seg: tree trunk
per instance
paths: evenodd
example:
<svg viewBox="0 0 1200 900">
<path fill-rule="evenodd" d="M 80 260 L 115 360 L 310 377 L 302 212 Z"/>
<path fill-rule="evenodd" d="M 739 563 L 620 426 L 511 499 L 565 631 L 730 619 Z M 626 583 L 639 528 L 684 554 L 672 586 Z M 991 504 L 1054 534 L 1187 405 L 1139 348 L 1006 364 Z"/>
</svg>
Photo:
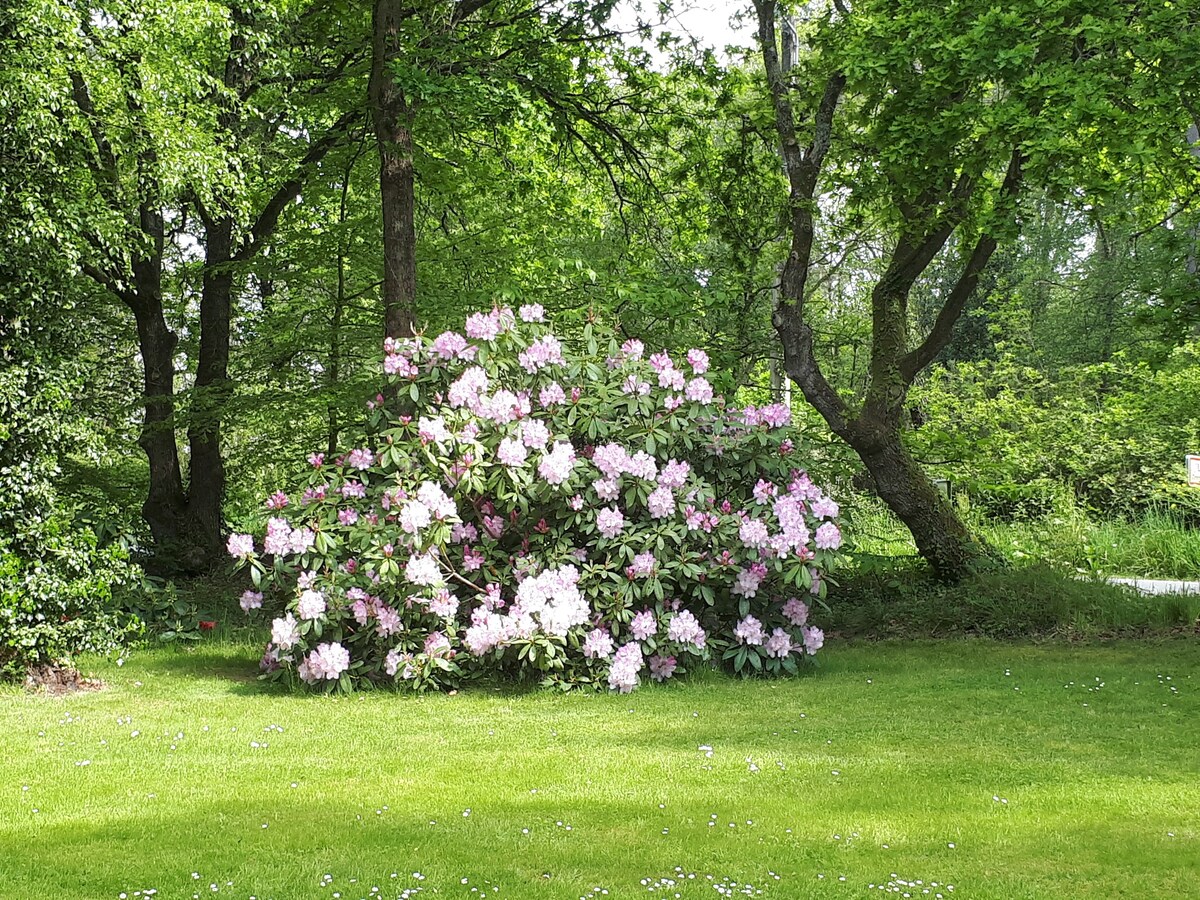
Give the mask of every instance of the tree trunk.
<svg viewBox="0 0 1200 900">
<path fill-rule="evenodd" d="M 178 449 L 175 438 L 174 356 L 178 340 L 177 335 L 168 328 L 163 313 L 160 291 L 150 264 L 134 263 L 136 303 L 131 304 L 137 327 L 139 347 L 144 373 L 144 413 L 138 443 L 146 455 L 149 467 L 149 488 L 141 512 L 151 532 L 156 551 L 173 558 L 184 542 L 187 501 L 183 490 Z"/>
<path fill-rule="evenodd" d="M 851 444 L 867 469 L 875 491 L 911 532 L 920 554 L 929 564 L 938 578 L 948 581 L 957 580 L 991 561 L 986 550 L 964 525 L 947 499 L 938 492 L 924 471 L 903 446 L 897 433 L 893 431 L 879 443 L 870 447 Z"/>
<path fill-rule="evenodd" d="M 196 554 L 208 566 L 221 559 L 223 522 L 222 511 L 226 479 L 221 447 L 221 425 L 231 388 L 228 374 L 233 280 L 231 268 L 234 226 L 232 218 L 223 216 L 208 223 L 205 230 L 205 259 L 200 306 L 199 352 L 188 427 L 190 454 L 188 512 Z"/>
<path fill-rule="evenodd" d="M 407 98 L 396 84 L 387 66 L 400 50 L 400 25 L 408 13 L 398 0 L 376 0 L 373 16 L 372 65 L 368 89 L 371 112 L 380 158 L 380 181 L 383 230 L 385 336 L 395 338 L 410 337 L 414 332 L 416 313 L 416 268 L 415 195 L 412 134 L 413 114 Z"/>
</svg>

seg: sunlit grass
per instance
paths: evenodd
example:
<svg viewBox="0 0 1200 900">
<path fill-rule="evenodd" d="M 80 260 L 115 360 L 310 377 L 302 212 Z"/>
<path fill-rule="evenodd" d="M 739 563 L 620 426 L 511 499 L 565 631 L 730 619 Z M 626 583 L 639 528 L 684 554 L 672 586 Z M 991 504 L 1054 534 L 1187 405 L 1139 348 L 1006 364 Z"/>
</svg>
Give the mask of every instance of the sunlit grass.
<svg viewBox="0 0 1200 900">
<path fill-rule="evenodd" d="M 790 681 L 735 682 L 711 675 L 626 696 L 478 691 L 423 697 L 378 693 L 337 700 L 265 691 L 252 678 L 254 649 L 229 643 L 139 653 L 124 667 L 95 663 L 106 690 L 59 698 L 0 692 L 0 897 L 112 898 L 152 888 L 156 897 L 395 898 L 412 889 L 443 897 L 575 898 L 604 888 L 610 897 L 713 897 L 751 885 L 766 897 L 866 897 L 880 894 L 869 886 L 921 881 L 911 896 L 1012 897 L 1189 896 L 1200 876 L 1200 658 L 1193 643 L 1177 641 L 1080 647 L 1009 645 L 981 641 L 829 647 L 818 675 Z"/>
<path fill-rule="evenodd" d="M 1069 505 L 1040 518 L 1006 521 L 985 518 L 968 510 L 961 513 L 975 533 L 1008 560 L 1016 563 L 1043 562 L 1069 570 L 1106 575 L 1175 579 L 1200 579 L 1200 529 L 1191 527 L 1173 515 L 1153 512 L 1135 520 L 1096 520 Z M 849 524 L 847 531 L 858 553 L 882 560 L 917 556 L 911 535 L 899 520 L 878 501 L 860 500 L 847 509 Z"/>
</svg>

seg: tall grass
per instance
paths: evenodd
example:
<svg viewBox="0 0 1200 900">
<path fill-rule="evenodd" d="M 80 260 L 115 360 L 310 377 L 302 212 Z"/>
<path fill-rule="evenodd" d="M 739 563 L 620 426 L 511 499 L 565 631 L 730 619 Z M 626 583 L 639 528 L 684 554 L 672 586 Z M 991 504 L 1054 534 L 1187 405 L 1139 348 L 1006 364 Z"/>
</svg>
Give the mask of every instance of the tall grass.
<svg viewBox="0 0 1200 900">
<path fill-rule="evenodd" d="M 965 506 L 960 510 L 975 533 L 1013 563 L 1044 563 L 1055 568 L 1096 575 L 1180 579 L 1200 579 L 1200 531 L 1167 511 L 1155 511 L 1135 520 L 1097 521 L 1068 501 L 1062 501 L 1045 517 L 1010 521 L 991 520 Z M 916 549 L 906 528 L 879 501 L 857 498 L 847 506 L 848 531 L 856 557 L 870 564 L 882 558 L 893 559 L 916 556 Z"/>
</svg>

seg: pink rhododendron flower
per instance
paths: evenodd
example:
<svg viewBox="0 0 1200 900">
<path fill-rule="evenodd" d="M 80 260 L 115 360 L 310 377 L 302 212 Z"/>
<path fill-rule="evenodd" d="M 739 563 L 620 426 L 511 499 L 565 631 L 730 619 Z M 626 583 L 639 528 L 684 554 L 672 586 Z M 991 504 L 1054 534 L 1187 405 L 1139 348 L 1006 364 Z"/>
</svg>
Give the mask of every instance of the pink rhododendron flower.
<svg viewBox="0 0 1200 900">
<path fill-rule="evenodd" d="M 400 526 L 406 533 L 416 534 L 422 529 L 430 525 L 432 520 L 432 515 L 428 507 L 418 500 L 408 500 L 400 510 L 399 519 Z"/>
<path fill-rule="evenodd" d="M 358 520 L 359 514 L 358 510 L 351 508 L 346 508 L 339 511 L 338 516 L 339 523 L 347 526 L 355 524 Z"/>
<path fill-rule="evenodd" d="M 615 477 L 595 480 L 592 485 L 599 499 L 606 501 L 611 501 L 617 499 L 620 494 L 619 485 Z"/>
<path fill-rule="evenodd" d="M 451 532 L 451 541 L 454 543 L 473 543 L 478 540 L 478 531 L 473 523 L 460 523 L 453 526 Z"/>
<path fill-rule="evenodd" d="M 324 453 L 312 453 L 307 457 L 309 464 L 315 468 L 320 468 L 324 462 Z"/>
<path fill-rule="evenodd" d="M 385 659 L 385 670 L 388 675 L 394 678 L 398 675 L 404 679 L 412 678 L 412 654 L 403 653 L 397 648 L 389 651 Z"/>
<path fill-rule="evenodd" d="M 459 605 L 458 599 L 446 589 L 442 588 L 434 592 L 433 596 L 428 605 L 430 612 L 441 617 L 453 617 L 457 612 Z"/>
<path fill-rule="evenodd" d="M 346 464 L 353 468 L 361 470 L 369 468 L 374 464 L 375 460 L 374 454 L 369 449 L 361 448 L 357 448 L 348 453 L 346 459 Z"/>
<path fill-rule="evenodd" d="M 629 339 L 622 344 L 621 349 L 622 356 L 627 360 L 638 360 L 644 355 L 644 345 L 640 340 L 634 339 Z"/>
<path fill-rule="evenodd" d="M 654 481 L 657 477 L 658 471 L 655 459 L 644 451 L 638 451 L 629 457 L 626 471 L 630 474 L 647 481 Z"/>
<path fill-rule="evenodd" d="M 638 673 L 644 666 L 644 658 L 640 645 L 634 641 L 622 646 L 615 654 L 611 663 L 608 681 L 610 688 L 621 693 L 629 693 L 638 683 Z"/>
<path fill-rule="evenodd" d="M 734 635 L 740 643 L 757 646 L 764 643 L 766 636 L 761 622 L 753 616 L 747 615 L 737 625 L 734 629 Z"/>
<path fill-rule="evenodd" d="M 549 453 L 544 453 L 538 467 L 538 475 L 548 483 L 555 486 L 561 485 L 569 479 L 574 469 L 576 462 L 576 456 L 573 446 L 566 442 L 557 442 Z"/>
<path fill-rule="evenodd" d="M 657 633 L 658 627 L 657 619 L 653 611 L 646 609 L 636 614 L 630 624 L 630 633 L 635 639 L 640 641 L 649 639 Z"/>
<path fill-rule="evenodd" d="M 290 612 L 283 617 L 273 620 L 272 627 L 272 643 L 279 649 L 285 651 L 295 646 L 301 639 L 298 622 Z"/>
<path fill-rule="evenodd" d="M 588 620 L 591 613 L 587 603 L 577 586 L 580 572 L 573 566 L 567 565 L 545 571 L 536 576 L 525 578 L 517 588 L 516 603 L 525 614 L 535 619 L 545 633 L 562 637 L 573 627 L 582 624 Z"/>
<path fill-rule="evenodd" d="M 320 592 L 310 589 L 304 591 L 299 598 L 296 611 L 301 620 L 311 620 L 319 618 L 326 611 L 327 607 L 325 598 Z"/>
<path fill-rule="evenodd" d="M 289 505 L 289 499 L 286 493 L 282 491 L 275 491 L 267 500 L 265 504 L 267 509 L 274 510 L 281 510 L 285 508 Z"/>
<path fill-rule="evenodd" d="M 383 365 L 385 374 L 395 376 L 410 378 L 416 377 L 420 371 L 418 367 L 408 359 L 398 354 L 390 354 L 385 356 Z"/>
<path fill-rule="evenodd" d="M 519 316 L 522 321 L 527 323 L 542 322 L 544 319 L 544 307 L 539 304 L 522 305 L 519 309 Z"/>
<path fill-rule="evenodd" d="M 240 605 L 244 612 L 248 612 L 253 609 L 258 609 L 262 607 L 263 601 L 263 593 L 251 590 L 245 590 L 240 598 Z"/>
<path fill-rule="evenodd" d="M 451 645 L 448 637 L 441 632 L 432 632 L 426 638 L 423 647 L 423 652 L 428 656 L 435 656 L 448 654 L 451 649 Z"/>
<path fill-rule="evenodd" d="M 668 639 L 681 643 L 689 643 L 700 649 L 706 645 L 706 634 L 693 614 L 688 610 L 681 610 L 674 615 L 668 624 Z"/>
<path fill-rule="evenodd" d="M 501 330 L 499 316 L 494 313 L 473 313 L 466 319 L 465 330 L 467 336 L 475 340 L 493 341 L 499 334 Z"/>
<path fill-rule="evenodd" d="M 687 382 L 685 391 L 685 395 L 690 401 L 702 404 L 708 404 L 712 402 L 713 398 L 713 391 L 711 386 L 705 378 L 701 377 L 696 377 Z"/>
<path fill-rule="evenodd" d="M 591 659 L 607 659 L 613 655 L 614 645 L 611 635 L 606 629 L 597 628 L 588 633 L 583 644 L 583 652 L 585 657 Z"/>
<path fill-rule="evenodd" d="M 781 659 L 787 656 L 793 651 L 794 647 L 791 636 L 786 630 L 776 627 L 772 632 L 765 644 L 765 649 L 767 656 Z"/>
<path fill-rule="evenodd" d="M 737 573 L 735 582 L 730 591 L 734 596 L 755 597 L 764 577 L 753 565 L 750 569 L 742 569 Z"/>
<path fill-rule="evenodd" d="M 676 489 L 683 487 L 690 473 L 690 464 L 685 461 L 671 459 L 666 464 L 659 475 L 658 482 L 660 486 Z"/>
<path fill-rule="evenodd" d="M 769 535 L 767 527 L 762 521 L 750 518 L 743 521 L 739 528 L 739 536 L 744 545 L 751 548 L 759 548 L 767 545 Z"/>
<path fill-rule="evenodd" d="M 342 485 L 340 491 L 343 497 L 347 499 L 361 499 L 366 497 L 366 485 L 359 481 L 349 481 Z"/>
<path fill-rule="evenodd" d="M 446 331 L 439 335 L 433 342 L 431 346 L 433 353 L 445 360 L 450 360 L 461 356 L 467 351 L 468 343 L 465 337 L 453 331 Z"/>
<path fill-rule="evenodd" d="M 653 518 L 667 518 L 675 513 L 675 501 L 673 493 L 669 487 L 661 486 L 652 491 L 647 500 L 647 508 Z"/>
<path fill-rule="evenodd" d="M 518 360 L 523 369 L 531 374 L 535 373 L 541 369 L 553 365 L 562 365 L 564 361 L 560 342 L 551 334 L 538 339 L 528 348 L 519 354 Z"/>
<path fill-rule="evenodd" d="M 489 609 L 493 610 L 501 608 L 505 605 L 501 595 L 501 589 L 499 585 L 495 583 L 488 583 L 485 588 L 485 593 L 482 603 Z"/>
<path fill-rule="evenodd" d="M 411 584 L 426 586 L 441 587 L 444 581 L 440 568 L 432 552 L 427 554 L 411 557 L 405 567 L 405 577 Z"/>
<path fill-rule="evenodd" d="M 289 548 L 292 553 L 298 555 L 302 555 L 312 548 L 315 541 L 315 533 L 310 529 L 306 527 L 303 527 L 292 530 L 289 536 Z"/>
<path fill-rule="evenodd" d="M 783 614 L 791 624 L 797 627 L 802 627 L 807 623 L 809 610 L 806 604 L 797 598 L 793 597 L 784 604 L 782 610 Z"/>
<path fill-rule="evenodd" d="M 231 534 L 227 541 L 227 550 L 230 556 L 237 558 L 248 558 L 254 554 L 254 541 L 252 536 L 247 534 Z"/>
<path fill-rule="evenodd" d="M 817 529 L 814 540 L 815 545 L 818 549 L 829 550 L 836 550 L 841 546 L 842 540 L 840 529 L 833 522 L 826 522 Z"/>
<path fill-rule="evenodd" d="M 569 507 L 574 511 L 580 511 L 584 505 L 584 498 L 580 495 L 576 495 L 568 501 Z"/>
<path fill-rule="evenodd" d="M 657 561 L 654 554 L 648 551 L 636 555 L 630 567 L 629 567 L 635 577 L 641 577 L 649 575 L 653 572 Z"/>
<path fill-rule="evenodd" d="M 660 388 L 681 391 L 685 388 L 685 376 L 680 370 L 669 368 L 660 372 L 658 376 L 658 383 Z"/>
<path fill-rule="evenodd" d="M 344 672 L 349 669 L 350 663 L 349 652 L 339 643 L 321 643 L 306 659 L 308 680 L 336 680 Z"/>
<path fill-rule="evenodd" d="M 424 481 L 417 490 L 417 499 L 426 506 L 434 517 L 440 520 L 457 517 L 457 509 L 453 501 L 440 486 L 431 481 Z"/>
<path fill-rule="evenodd" d="M 557 382 L 552 382 L 541 389 L 539 396 L 539 402 L 542 407 L 548 409 L 565 402 L 566 395 L 562 387 Z"/>
<path fill-rule="evenodd" d="M 640 379 L 635 374 L 631 374 L 626 378 L 622 384 L 622 392 L 628 395 L 646 396 L 650 393 L 651 387 L 650 383 Z"/>
<path fill-rule="evenodd" d="M 465 547 L 463 555 L 463 570 L 469 572 L 479 570 L 483 566 L 485 558 L 483 553 L 478 549 L 470 547 Z"/>
<path fill-rule="evenodd" d="M 811 502 L 810 507 L 811 511 L 814 516 L 820 518 L 834 518 L 838 516 L 840 509 L 839 504 L 827 497 L 821 497 Z"/>
<path fill-rule="evenodd" d="M 625 518 L 621 510 L 615 507 L 608 507 L 598 511 L 596 522 L 599 532 L 608 539 L 612 539 L 623 530 L 625 523 Z"/>
<path fill-rule="evenodd" d="M 656 373 L 661 373 L 672 368 L 674 364 L 668 353 L 664 351 L 659 352 L 651 355 L 649 359 L 649 363 Z"/>
<path fill-rule="evenodd" d="M 672 394 L 665 397 L 663 402 L 664 408 L 672 412 L 682 406 L 684 399 L 683 395 L 679 394 Z"/>
<path fill-rule="evenodd" d="M 381 606 L 377 613 L 377 628 L 380 635 L 384 637 L 388 637 L 398 633 L 403 629 L 403 627 L 399 613 L 393 608 L 386 606 Z"/>
<path fill-rule="evenodd" d="M 752 493 L 756 501 L 763 504 L 769 503 L 776 494 L 778 490 L 777 486 L 772 482 L 760 479 L 756 483 Z"/>
<path fill-rule="evenodd" d="M 692 349 L 687 352 L 686 358 L 696 375 L 703 375 L 708 371 L 709 365 L 709 358 L 706 352 L 700 349 Z"/>
<path fill-rule="evenodd" d="M 649 668 L 652 678 L 657 682 L 661 682 L 671 677 L 674 673 L 677 667 L 677 662 L 675 657 L 656 654 L 649 659 Z"/>
<path fill-rule="evenodd" d="M 446 425 L 444 418 L 439 416 L 419 417 L 417 423 L 419 437 L 423 442 L 441 444 L 451 441 L 452 436 Z"/>
<path fill-rule="evenodd" d="M 530 418 L 525 420 L 521 423 L 521 442 L 530 449 L 543 449 L 550 439 L 550 432 L 545 423 L 539 420 Z"/>
<path fill-rule="evenodd" d="M 489 380 L 485 370 L 478 366 L 472 366 L 464 371 L 451 385 L 448 391 L 447 400 L 451 408 L 471 407 L 477 404 L 480 396 L 488 390 Z"/>
<path fill-rule="evenodd" d="M 804 646 L 807 653 L 811 655 L 815 654 L 823 646 L 824 636 L 822 629 L 810 627 L 804 631 Z"/>
<path fill-rule="evenodd" d="M 528 451 L 518 438 L 508 437 L 501 441 L 497 450 L 497 458 L 500 463 L 510 467 L 518 467 L 524 465 L 528 456 Z"/>
</svg>

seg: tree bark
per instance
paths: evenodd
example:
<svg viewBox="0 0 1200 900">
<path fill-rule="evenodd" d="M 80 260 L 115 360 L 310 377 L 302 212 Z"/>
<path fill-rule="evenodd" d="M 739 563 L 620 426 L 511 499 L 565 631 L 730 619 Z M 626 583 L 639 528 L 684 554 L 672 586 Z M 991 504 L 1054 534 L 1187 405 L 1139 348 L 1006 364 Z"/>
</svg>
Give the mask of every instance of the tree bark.
<svg viewBox="0 0 1200 900">
<path fill-rule="evenodd" d="M 851 445 L 859 456 L 871 478 L 875 491 L 911 532 L 919 552 L 939 577 L 954 580 L 974 570 L 981 562 L 990 561 L 987 551 L 962 522 L 947 499 L 938 492 L 924 471 L 903 446 L 897 430 L 890 429 L 891 433 L 879 444 L 872 447 Z"/>
<path fill-rule="evenodd" d="M 144 377 L 143 416 L 138 442 L 147 458 L 149 469 L 149 485 L 142 512 L 157 550 L 164 550 L 174 556 L 183 539 L 187 503 L 182 481 L 179 455 L 175 437 L 174 356 L 178 341 L 177 335 L 168 327 L 163 313 L 160 282 L 161 271 L 158 260 L 140 260 L 133 263 L 134 291 L 126 300 L 135 318 Z"/>
<path fill-rule="evenodd" d="M 388 66 L 401 49 L 400 34 L 401 24 L 410 13 L 398 0 L 376 0 L 373 13 L 372 65 L 368 88 L 369 102 L 380 160 L 380 183 L 383 229 L 383 294 L 385 335 L 394 339 L 414 335 L 416 316 L 416 261 L 415 194 L 412 133 L 413 111 L 408 99 L 395 83 Z"/>
<path fill-rule="evenodd" d="M 805 315 L 806 290 L 816 234 L 814 213 L 821 170 L 833 139 L 836 111 L 847 81 L 843 73 L 830 72 L 806 142 L 799 140 L 790 96 L 787 59 L 780 58 L 775 0 L 755 0 L 759 29 L 759 42 L 771 96 L 782 161 L 790 189 L 791 248 L 780 277 L 780 297 L 772 318 L 783 348 L 785 371 L 835 432 L 856 452 L 871 477 L 877 494 L 911 531 L 919 552 L 939 578 L 951 581 L 962 578 L 990 557 L 901 444 L 903 407 L 912 381 L 949 341 L 951 333 L 997 244 L 987 233 L 978 239 L 930 334 L 915 348 L 910 349 L 906 306 L 911 287 L 945 245 L 962 216 L 962 207 L 974 189 L 975 179 L 965 170 L 954 185 L 933 186 L 921 210 L 901 210 L 904 221 L 888 269 L 872 291 L 872 334 L 870 378 L 861 409 L 852 410 L 825 377 L 815 353 L 812 328 Z M 997 202 L 1008 201 L 1015 195 L 1021 179 L 1021 153 L 1014 149 Z M 928 215 L 939 205 L 944 214 L 939 218 Z M 785 33 L 784 54 L 794 38 Z"/>
<path fill-rule="evenodd" d="M 226 476 L 221 447 L 221 427 L 232 385 L 228 376 L 233 279 L 230 266 L 233 250 L 234 223 L 231 217 L 224 215 L 207 223 L 205 230 L 205 266 L 203 271 L 200 310 L 199 352 L 188 425 L 190 455 L 188 509 L 197 554 L 210 564 L 221 559 L 223 522 L 222 509 L 226 485 Z"/>
</svg>

